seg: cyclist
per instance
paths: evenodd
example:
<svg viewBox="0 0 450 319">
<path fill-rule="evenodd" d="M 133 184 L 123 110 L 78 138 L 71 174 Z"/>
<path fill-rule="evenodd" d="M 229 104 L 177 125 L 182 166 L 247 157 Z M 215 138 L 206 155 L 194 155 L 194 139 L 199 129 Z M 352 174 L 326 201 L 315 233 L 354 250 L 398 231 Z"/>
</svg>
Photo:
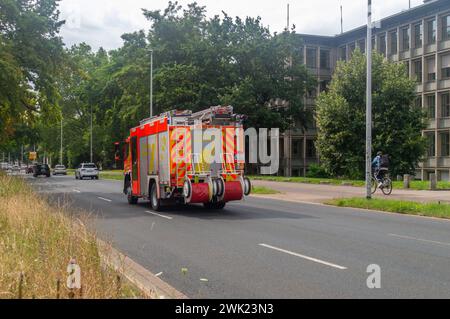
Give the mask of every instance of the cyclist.
<svg viewBox="0 0 450 319">
<path fill-rule="evenodd" d="M 374 173 L 375 179 L 379 182 L 378 187 L 381 188 L 383 187 L 383 180 L 385 172 L 388 170 L 388 159 L 387 155 L 383 155 L 382 151 L 378 151 L 376 156 L 372 162 L 372 166 L 374 169 Z"/>
</svg>

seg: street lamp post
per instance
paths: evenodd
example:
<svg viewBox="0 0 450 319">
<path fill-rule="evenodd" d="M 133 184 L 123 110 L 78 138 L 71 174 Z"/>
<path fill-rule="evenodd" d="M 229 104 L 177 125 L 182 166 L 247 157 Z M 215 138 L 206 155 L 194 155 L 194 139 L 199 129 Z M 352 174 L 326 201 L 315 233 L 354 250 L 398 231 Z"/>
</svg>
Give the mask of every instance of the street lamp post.
<svg viewBox="0 0 450 319">
<path fill-rule="evenodd" d="M 64 164 L 63 163 L 63 118 L 61 113 L 61 132 L 60 149 L 60 165 Z"/>
<path fill-rule="evenodd" d="M 90 133 L 90 162 L 93 163 L 93 114 L 92 105 L 91 103 L 90 109 L 91 113 L 90 126 L 91 135 Z"/>
<path fill-rule="evenodd" d="M 372 10 L 371 6 L 372 4 L 372 0 L 368 0 L 368 12 L 367 35 L 367 48 L 366 52 L 367 58 L 367 86 L 366 109 L 366 190 L 367 194 L 366 195 L 367 199 L 371 199 L 371 187 L 372 159 L 371 161 L 372 155 Z"/>
<path fill-rule="evenodd" d="M 153 50 L 150 50 L 150 117 L 153 117 Z"/>
</svg>

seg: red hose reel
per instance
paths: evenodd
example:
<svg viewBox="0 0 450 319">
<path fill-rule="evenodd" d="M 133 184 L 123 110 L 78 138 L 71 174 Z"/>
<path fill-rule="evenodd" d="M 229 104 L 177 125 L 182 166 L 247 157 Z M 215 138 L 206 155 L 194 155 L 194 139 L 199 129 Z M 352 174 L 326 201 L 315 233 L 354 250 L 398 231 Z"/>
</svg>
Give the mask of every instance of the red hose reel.
<svg viewBox="0 0 450 319">
<path fill-rule="evenodd" d="M 210 182 L 204 183 L 192 183 L 190 179 L 186 179 L 183 189 L 183 193 L 186 201 L 186 203 L 206 203 L 211 201 L 212 195 L 212 185 Z"/>
</svg>

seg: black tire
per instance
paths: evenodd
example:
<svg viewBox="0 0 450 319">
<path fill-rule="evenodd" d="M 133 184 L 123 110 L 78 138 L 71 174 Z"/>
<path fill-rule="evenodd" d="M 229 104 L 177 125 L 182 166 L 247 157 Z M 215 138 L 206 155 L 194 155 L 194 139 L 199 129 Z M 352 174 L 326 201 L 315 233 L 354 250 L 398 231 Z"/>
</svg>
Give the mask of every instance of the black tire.
<svg viewBox="0 0 450 319">
<path fill-rule="evenodd" d="M 127 200 L 130 205 L 136 205 L 138 202 L 138 197 L 132 195 L 132 189 L 130 184 L 127 189 Z"/>
<path fill-rule="evenodd" d="M 387 178 L 383 181 L 383 185 L 387 185 L 385 186 L 383 186 L 382 191 L 384 195 L 391 195 L 393 187 L 392 185 L 392 181 L 388 178 Z"/>
<path fill-rule="evenodd" d="M 183 194 L 185 199 L 188 200 L 191 196 L 192 190 L 192 186 L 190 181 L 189 180 L 185 180 L 183 187 Z"/>
<path fill-rule="evenodd" d="M 374 194 L 376 191 L 378 187 L 378 183 L 376 179 L 372 177 L 371 182 L 371 194 Z"/>
<path fill-rule="evenodd" d="M 157 185 L 154 181 L 152 184 L 151 182 L 150 197 L 150 205 L 152 210 L 157 212 L 161 210 L 161 199 L 158 198 L 157 193 Z"/>
<path fill-rule="evenodd" d="M 221 178 L 215 180 L 217 189 L 217 193 L 216 196 L 218 197 L 222 197 L 224 194 L 225 189 L 225 185 L 223 179 Z"/>
<path fill-rule="evenodd" d="M 245 196 L 249 196 L 251 192 L 252 186 L 250 179 L 248 177 L 244 177 L 244 194 Z"/>
</svg>

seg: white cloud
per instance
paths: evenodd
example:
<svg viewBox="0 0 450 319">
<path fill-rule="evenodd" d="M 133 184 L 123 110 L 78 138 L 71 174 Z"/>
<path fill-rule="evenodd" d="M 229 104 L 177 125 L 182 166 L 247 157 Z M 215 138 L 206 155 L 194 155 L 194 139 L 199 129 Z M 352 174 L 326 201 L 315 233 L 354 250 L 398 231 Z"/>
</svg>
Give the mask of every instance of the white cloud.
<svg viewBox="0 0 450 319">
<path fill-rule="evenodd" d="M 333 35 L 340 32 L 340 5 L 343 6 L 345 31 L 364 25 L 366 21 L 366 0 L 316 0 L 312 1 L 296 0 L 287 1 L 261 0 L 244 1 L 240 0 L 198 0 L 199 5 L 207 6 L 207 16 L 211 17 L 224 11 L 231 16 L 244 16 L 261 17 L 263 25 L 269 26 L 272 32 L 283 30 L 286 25 L 287 4 L 289 1 L 291 12 L 290 19 L 291 23 L 296 25 L 297 32 L 324 35 Z M 61 17 L 69 22 L 63 27 L 61 33 L 65 42 L 69 46 L 76 43 L 86 42 L 96 49 L 102 46 L 107 49 L 113 49 L 119 47 L 122 43 L 120 36 L 124 33 L 150 28 L 150 24 L 142 14 L 142 8 L 153 10 L 165 10 L 168 0 L 63 0 L 60 4 Z M 387 1 L 373 0 L 374 20 L 378 20 L 384 17 L 400 12 L 408 7 L 408 0 L 393 0 Z M 415 6 L 421 4 L 423 0 L 412 0 L 411 4 Z M 185 5 L 194 1 L 182 0 L 180 4 Z"/>
</svg>

